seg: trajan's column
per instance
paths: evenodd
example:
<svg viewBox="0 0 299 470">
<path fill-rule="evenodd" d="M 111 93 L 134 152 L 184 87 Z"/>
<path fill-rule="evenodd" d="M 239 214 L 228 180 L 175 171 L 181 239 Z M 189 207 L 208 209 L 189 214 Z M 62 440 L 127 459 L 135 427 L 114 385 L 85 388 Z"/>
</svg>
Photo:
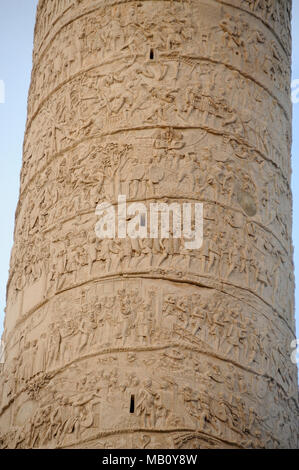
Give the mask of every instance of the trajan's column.
<svg viewBox="0 0 299 470">
<path fill-rule="evenodd" d="M 40 0 L 37 12 L 32 75 L 15 232 L 7 291 L 7 304 L 4 337 L 5 357 L 0 380 L 0 441 L 3 448 L 256 448 L 297 447 L 298 392 L 296 366 L 291 362 L 291 343 L 295 336 L 293 291 L 291 170 L 290 31 L 291 1 L 287 0 L 126 0 Z M 144 203 L 148 209 L 152 203 L 203 204 L 203 246 L 199 249 L 186 249 L 185 237 L 127 238 L 100 239 L 95 233 L 97 204 L 107 202 L 116 205 L 120 194 L 127 197 L 127 204 Z M 149 217 L 142 216 L 139 229 L 149 224 Z M 128 225 L 137 220 L 127 215 Z"/>
</svg>

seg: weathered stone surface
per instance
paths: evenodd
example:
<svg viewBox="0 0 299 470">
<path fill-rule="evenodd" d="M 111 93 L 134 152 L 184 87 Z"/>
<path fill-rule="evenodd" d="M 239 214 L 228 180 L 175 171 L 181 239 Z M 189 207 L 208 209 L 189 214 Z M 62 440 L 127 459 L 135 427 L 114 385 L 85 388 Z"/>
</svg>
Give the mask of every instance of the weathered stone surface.
<svg viewBox="0 0 299 470">
<path fill-rule="evenodd" d="M 5 448 L 259 448 L 298 447 L 298 396 L 296 367 L 290 359 L 294 329 L 294 289 L 291 234 L 292 214 L 290 183 L 291 112 L 290 91 L 290 24 L 291 0 L 191 0 L 169 1 L 39 0 L 35 33 L 34 59 L 14 241 L 8 285 L 4 340 L 5 361 L 0 378 L 0 445 Z M 204 239 L 202 249 L 187 251 L 181 239 L 130 239 L 100 240 L 95 237 L 96 205 L 104 200 L 116 204 L 119 194 L 126 195 L 128 202 L 142 202 L 148 207 L 151 202 L 203 202 L 204 212 Z"/>
</svg>

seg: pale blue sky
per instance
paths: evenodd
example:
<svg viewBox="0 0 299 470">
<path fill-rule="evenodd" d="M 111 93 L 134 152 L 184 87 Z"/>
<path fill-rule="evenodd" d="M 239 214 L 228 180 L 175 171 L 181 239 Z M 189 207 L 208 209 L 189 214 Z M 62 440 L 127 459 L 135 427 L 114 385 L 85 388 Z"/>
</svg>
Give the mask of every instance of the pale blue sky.
<svg viewBox="0 0 299 470">
<path fill-rule="evenodd" d="M 25 126 L 27 97 L 31 71 L 32 59 L 33 33 L 37 0 L 0 0 L 0 80 L 5 81 L 6 93 L 6 99 L 4 104 L 0 104 L 0 208 L 1 220 L 0 243 L 0 332 L 1 334 L 4 315 L 6 285 L 8 274 L 9 259 L 13 236 L 14 215 L 18 197 L 19 187 L 19 177 L 21 165 L 23 139 Z M 297 156 L 299 149 L 299 103 L 294 105 L 293 136 L 293 181 L 294 216 L 293 237 L 295 248 L 295 261 L 296 276 L 298 280 L 299 272 L 299 163 Z M 296 49 L 299 45 L 299 0 L 294 0 L 293 15 L 293 79 L 299 79 L 299 54 Z M 296 292 L 296 304 L 299 305 L 299 280 Z M 297 308 L 297 331 L 299 331 L 299 316 Z"/>
<path fill-rule="evenodd" d="M 22 157 L 22 149 L 26 117 L 27 97 L 30 80 L 32 61 L 33 35 L 37 0 L 0 0 L 0 78 L 5 84 L 5 103 L 0 105 L 0 209 L 1 219 L 0 242 L 0 331 L 2 332 L 5 305 L 6 285 L 8 274 L 9 260 L 13 237 L 14 217 L 19 191 L 19 179 Z"/>
</svg>

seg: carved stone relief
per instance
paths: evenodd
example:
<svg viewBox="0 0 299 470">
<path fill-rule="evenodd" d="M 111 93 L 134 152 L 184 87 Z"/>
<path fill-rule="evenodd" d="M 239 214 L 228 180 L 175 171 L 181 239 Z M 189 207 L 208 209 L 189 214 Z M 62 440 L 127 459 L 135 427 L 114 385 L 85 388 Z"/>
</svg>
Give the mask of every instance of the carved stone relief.
<svg viewBox="0 0 299 470">
<path fill-rule="evenodd" d="M 38 4 L 31 84 L 15 230 L 8 283 L 4 339 L 6 359 L 0 374 L 0 448 L 298 448 L 298 391 L 296 366 L 290 361 L 291 343 L 295 336 L 292 228 L 291 174 L 290 31 L 291 1 L 282 0 L 182 0 L 178 1 L 40 0 Z M 186 250 L 184 235 L 177 239 L 171 229 L 170 237 L 97 239 L 95 232 L 97 204 L 108 201 L 115 209 L 120 195 L 125 196 L 128 204 L 143 203 L 148 212 L 152 203 L 179 204 L 199 202 L 203 204 L 203 243 L 201 249 Z"/>
</svg>

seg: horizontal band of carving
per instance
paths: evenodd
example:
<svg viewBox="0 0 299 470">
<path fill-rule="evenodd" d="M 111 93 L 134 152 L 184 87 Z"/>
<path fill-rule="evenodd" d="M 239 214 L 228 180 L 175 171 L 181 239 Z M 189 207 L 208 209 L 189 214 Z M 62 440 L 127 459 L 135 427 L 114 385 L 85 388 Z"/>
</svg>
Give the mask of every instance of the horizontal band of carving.
<svg viewBox="0 0 299 470">
<path fill-rule="evenodd" d="M 211 204 L 217 207 L 221 207 L 237 214 L 243 215 L 243 210 L 235 208 L 221 202 L 210 199 L 203 197 L 193 198 L 189 196 L 170 196 L 167 194 L 160 194 L 155 197 L 151 197 L 139 199 L 133 199 L 127 198 L 126 202 L 129 204 L 141 202 L 141 203 L 152 202 L 162 202 L 166 199 L 170 201 L 181 201 L 193 203 L 202 203 Z M 87 215 L 94 216 L 94 210 L 89 210 L 85 210 L 79 211 L 69 217 L 59 219 L 54 223 L 46 227 L 41 233 L 47 233 L 51 231 L 61 225 L 74 220 L 78 217 Z M 258 221 L 253 219 L 252 221 L 258 226 L 274 238 L 279 244 L 282 250 L 284 250 L 285 254 L 289 256 L 289 249 L 285 246 L 280 238 L 269 228 Z M 13 268 L 11 273 L 10 273 L 7 285 L 9 287 L 14 272 Z M 118 206 L 116 201 L 111 203 L 112 206 Z"/>
<path fill-rule="evenodd" d="M 116 436 L 120 436 L 124 434 L 129 435 L 133 433 L 134 434 L 141 432 L 146 434 L 150 433 L 153 435 L 158 434 L 176 434 L 179 432 L 185 432 L 192 433 L 192 439 L 199 439 L 212 441 L 221 445 L 226 444 L 229 446 L 233 446 L 239 449 L 244 448 L 236 442 L 230 442 L 210 434 L 199 431 L 193 428 L 186 428 L 182 427 L 174 429 L 171 428 L 165 429 L 147 428 L 135 427 L 133 428 L 129 428 L 118 431 L 105 431 L 98 433 L 92 438 L 87 438 L 86 440 L 78 441 L 76 443 L 65 446 L 59 448 L 71 449 L 75 446 L 91 443 L 95 440 L 97 441 L 102 437 Z M 179 0 L 173 0 L 176 1 L 181 1 Z"/>
<path fill-rule="evenodd" d="M 58 18 L 55 21 L 51 26 L 48 31 L 39 42 L 39 46 L 36 52 L 36 57 L 35 63 L 37 66 L 39 62 L 44 54 L 48 49 L 58 33 L 63 29 L 70 24 L 76 21 L 81 18 L 89 15 L 97 11 L 102 9 L 104 7 L 108 8 L 112 8 L 113 6 L 134 3 L 137 1 L 135 0 L 111 0 L 108 5 L 102 3 L 97 6 L 92 8 L 87 11 L 83 11 L 72 18 L 68 19 L 68 21 L 58 27 L 57 31 L 53 33 L 53 37 L 45 44 L 46 39 L 48 38 L 50 34 L 53 30 L 53 26 L 62 18 L 69 12 L 69 8 Z M 278 42 L 288 58 L 289 54 L 281 40 L 279 36 L 270 24 L 262 18 L 253 12 L 248 9 L 235 5 L 230 2 L 226 0 L 211 0 L 215 3 L 222 4 L 238 10 L 243 12 L 249 15 L 262 22 L 269 30 Z M 156 2 L 179 3 L 177 4 L 185 3 L 191 5 L 193 0 L 141 0 L 144 2 L 149 1 Z"/>
<path fill-rule="evenodd" d="M 282 110 L 287 121 L 290 122 L 290 117 L 291 101 L 289 108 L 283 106 L 278 97 L 279 93 L 277 95 L 273 92 L 259 80 L 248 73 L 228 63 L 222 62 L 207 56 L 185 57 L 187 56 L 173 56 L 166 54 L 161 54 L 161 58 L 167 61 L 175 61 L 179 63 L 186 61 L 195 65 L 199 65 L 201 61 L 205 61 L 215 65 L 223 65 L 229 70 L 239 73 L 242 77 L 251 81 L 271 96 Z M 37 107 L 31 116 L 29 114 L 26 125 L 26 135 L 31 127 L 32 123 L 38 115 L 43 105 L 54 95 L 66 85 L 70 83 L 75 79 L 88 72 L 99 69 L 104 66 L 116 63 L 119 61 L 120 57 L 116 57 L 102 62 L 100 65 L 96 65 L 84 68 L 59 84 L 44 98 L 38 103 Z M 129 59 L 132 55 L 123 55 L 121 59 Z M 137 53 L 136 57 L 143 58 L 143 55 Z M 285 102 L 285 97 L 281 97 L 281 101 Z"/>
<path fill-rule="evenodd" d="M 91 442 L 96 439 L 99 439 L 105 437 L 121 435 L 125 434 L 129 435 L 133 433 L 135 434 L 139 432 L 157 434 L 169 434 L 181 432 L 190 432 L 195 434 L 194 438 L 195 437 L 208 439 L 212 440 L 217 443 L 225 444 L 229 446 L 233 446 L 239 449 L 244 448 L 236 442 L 227 441 L 219 437 L 217 437 L 212 434 L 205 433 L 201 431 L 196 430 L 196 428 L 183 428 L 185 427 L 171 428 L 159 429 L 155 428 L 151 428 L 133 427 L 125 429 L 120 430 L 104 431 L 97 433 L 90 439 L 89 437 L 85 440 L 75 442 L 66 446 L 62 446 L 57 448 L 64 449 L 71 448 L 76 445 L 76 446 Z"/>
<path fill-rule="evenodd" d="M 56 292 L 52 296 L 45 299 L 18 318 L 14 326 L 14 331 L 20 328 L 43 307 L 50 303 L 50 301 L 64 293 L 72 291 L 78 288 L 95 285 L 102 281 L 143 279 L 144 280 L 159 280 L 170 281 L 182 285 L 200 287 L 207 289 L 213 289 L 249 306 L 256 311 L 257 314 L 262 314 L 265 319 L 269 322 L 275 313 L 280 322 L 289 332 L 294 340 L 296 338 L 296 334 L 287 320 L 279 311 L 250 289 L 245 287 L 241 287 L 222 280 L 209 283 L 211 276 L 199 275 L 194 275 L 182 278 L 182 277 L 173 272 L 169 273 L 161 273 L 162 269 L 150 269 L 148 271 L 132 273 L 133 272 L 111 273 L 101 276 L 94 277 L 84 282 L 77 283 L 69 287 Z M 230 291 L 226 291 L 224 287 L 236 289 L 241 292 L 245 291 L 263 304 L 266 309 L 257 309 L 253 302 L 246 301 L 241 295 L 239 297 Z M 5 339 L 5 348 L 12 348 L 14 345 L 8 346 L 14 333 L 10 332 Z M 271 313 L 267 313 L 268 307 Z"/>
<path fill-rule="evenodd" d="M 157 268 L 149 268 L 146 270 L 139 270 L 126 271 L 122 270 L 105 274 L 93 278 L 87 281 L 76 284 L 74 284 L 57 291 L 52 297 L 46 298 L 47 302 L 58 294 L 70 291 L 76 288 L 84 286 L 96 281 L 111 280 L 119 278 L 127 279 L 128 278 L 153 279 L 157 280 L 159 279 L 192 285 L 200 287 L 211 288 L 222 291 L 222 286 L 227 286 L 236 288 L 249 293 L 258 299 L 278 314 L 279 318 L 284 322 L 295 338 L 295 334 L 289 325 L 287 320 L 281 315 L 279 311 L 276 311 L 275 306 L 270 303 L 257 292 L 252 289 L 253 288 L 238 285 L 223 279 L 215 280 L 215 277 L 211 274 L 195 274 L 183 273 L 179 274 L 172 270 Z M 24 318 L 29 317 L 27 316 L 25 312 Z M 75 271 L 80 273 L 80 270 Z"/>
<path fill-rule="evenodd" d="M 51 381 L 56 375 L 68 370 L 70 366 L 74 365 L 93 358 L 109 354 L 134 353 L 138 353 L 152 351 L 163 351 L 174 348 L 187 350 L 192 352 L 196 352 L 204 356 L 211 357 L 220 361 L 231 364 L 241 370 L 257 377 L 268 379 L 274 382 L 277 387 L 286 395 L 285 391 L 275 377 L 270 376 L 266 373 L 259 372 L 254 369 L 247 367 L 232 359 L 212 351 L 205 350 L 198 347 L 191 347 L 189 343 L 183 341 L 179 342 L 175 342 L 171 343 L 154 346 L 140 347 L 142 346 L 134 347 L 135 346 L 127 347 L 103 349 L 93 353 L 83 355 L 68 362 L 62 366 L 47 370 L 47 374 L 51 377 Z M 9 401 L 0 411 L 0 417 L 16 400 L 16 399 L 26 392 L 27 388 L 24 385 Z M 31 377 L 30 380 L 34 379 L 36 377 Z"/>
<path fill-rule="evenodd" d="M 214 1 L 231 7 L 244 12 L 259 20 L 269 29 L 280 45 L 284 51 L 287 57 L 289 57 L 289 53 L 286 49 L 284 45 L 279 36 L 270 24 L 252 11 L 248 10 L 241 6 L 233 4 L 230 1 L 226 0 L 212 0 Z M 290 43 L 291 41 L 291 36 L 290 38 Z"/>
<path fill-rule="evenodd" d="M 98 132 L 90 136 L 85 137 L 79 140 L 74 144 L 66 147 L 50 157 L 49 161 L 41 167 L 41 169 L 32 176 L 26 184 L 21 187 L 19 195 L 19 199 L 15 214 L 16 219 L 19 213 L 22 202 L 22 200 L 29 190 L 30 185 L 34 185 L 36 178 L 48 168 L 51 166 L 54 161 L 66 153 L 77 149 L 80 144 L 92 141 L 97 138 L 111 136 L 130 131 L 135 131 L 157 129 L 164 129 L 169 127 L 168 123 L 161 125 L 157 124 L 153 125 L 149 124 L 147 125 L 135 126 L 134 128 L 126 127 L 118 129 Z M 290 190 L 290 184 L 287 176 L 282 173 L 282 170 L 278 164 L 268 157 L 259 149 L 252 147 L 247 140 L 233 135 L 233 138 L 243 145 L 257 153 L 263 160 L 268 162 L 280 171 L 288 190 Z M 173 129 L 185 130 L 192 129 L 199 129 L 211 134 L 221 136 L 232 137 L 231 132 L 222 131 L 202 125 L 198 126 L 193 125 L 185 126 L 174 125 Z"/>
</svg>

